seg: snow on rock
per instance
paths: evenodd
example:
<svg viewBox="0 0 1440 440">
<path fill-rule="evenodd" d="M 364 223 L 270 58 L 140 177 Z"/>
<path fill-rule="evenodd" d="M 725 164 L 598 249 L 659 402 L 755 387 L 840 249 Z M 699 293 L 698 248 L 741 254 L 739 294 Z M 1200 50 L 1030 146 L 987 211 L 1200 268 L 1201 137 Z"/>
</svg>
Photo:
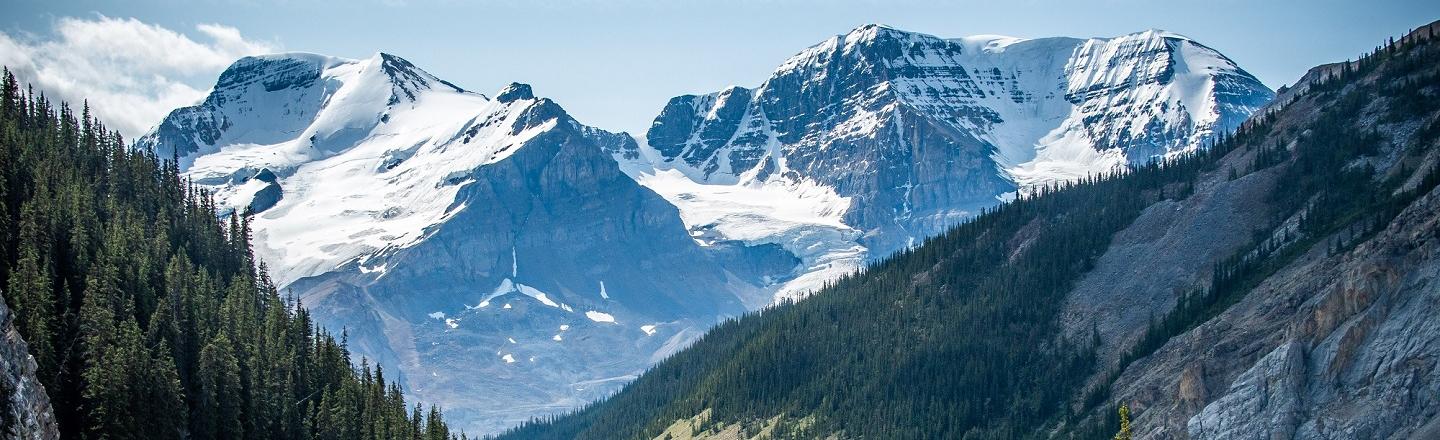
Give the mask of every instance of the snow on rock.
<svg viewBox="0 0 1440 440">
<path fill-rule="evenodd" d="M 539 101 L 530 95 L 500 103 L 441 81 L 397 57 L 382 53 L 361 61 L 306 54 L 280 54 L 241 59 L 224 72 L 208 100 L 199 105 L 176 110 L 165 122 L 137 142 L 137 146 L 169 149 L 179 155 L 185 176 L 214 192 L 223 210 L 243 210 L 271 183 L 255 177 L 268 173 L 284 194 L 254 218 L 256 252 L 267 262 L 279 286 L 356 261 L 365 270 L 384 270 L 385 266 L 364 264 L 378 252 L 411 246 L 423 238 L 428 228 L 444 221 L 465 206 L 453 203 L 472 169 L 507 158 L 524 142 L 549 128 L 542 125 L 516 131 L 511 127 L 524 127 L 525 110 Z"/>
<path fill-rule="evenodd" d="M 1263 84 L 1219 53 L 1188 38 L 1163 31 L 1148 31 L 1111 38 L 1019 38 L 985 35 L 948 39 L 868 24 L 814 45 L 787 59 L 758 88 L 731 87 L 712 94 L 673 97 L 652 124 L 638 153 L 614 154 L 627 174 L 677 206 L 694 240 L 705 246 L 727 240 L 779 244 L 802 260 L 795 277 L 775 286 L 775 301 L 791 300 L 872 260 L 912 245 L 1018 194 L 1039 186 L 1122 170 L 1126 165 L 1172 157 L 1202 147 L 1208 140 L 1233 129 L 1274 95 Z"/>
</svg>

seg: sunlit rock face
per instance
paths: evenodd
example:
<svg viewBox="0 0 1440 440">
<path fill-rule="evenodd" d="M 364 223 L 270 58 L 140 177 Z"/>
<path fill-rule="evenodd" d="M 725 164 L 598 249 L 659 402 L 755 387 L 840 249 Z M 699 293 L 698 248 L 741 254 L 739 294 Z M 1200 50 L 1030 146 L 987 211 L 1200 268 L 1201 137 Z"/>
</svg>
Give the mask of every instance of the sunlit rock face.
<svg viewBox="0 0 1440 440">
<path fill-rule="evenodd" d="M 732 87 L 714 94 L 673 97 L 653 123 L 641 159 L 626 170 L 679 206 L 692 229 L 709 236 L 778 243 L 800 256 L 816 276 L 798 278 L 779 289 L 780 298 L 799 296 L 826 280 L 938 233 L 1017 193 L 1191 151 L 1231 130 L 1272 98 L 1273 92 L 1221 54 L 1186 37 L 1160 31 L 1093 39 L 980 36 L 946 39 L 869 24 L 824 41 L 789 58 L 758 88 Z M 761 209 L 708 216 L 710 196 L 724 186 L 801 188 L 844 203 L 818 203 L 800 221 L 806 234 L 789 230 L 761 235 L 740 226 L 758 216 L 777 223 Z"/>
</svg>

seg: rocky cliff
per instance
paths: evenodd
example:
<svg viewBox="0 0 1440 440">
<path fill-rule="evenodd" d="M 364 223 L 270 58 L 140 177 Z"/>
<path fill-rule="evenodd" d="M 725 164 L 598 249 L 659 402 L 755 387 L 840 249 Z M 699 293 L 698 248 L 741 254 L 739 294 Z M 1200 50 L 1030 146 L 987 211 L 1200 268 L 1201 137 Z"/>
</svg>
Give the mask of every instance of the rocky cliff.
<svg viewBox="0 0 1440 440">
<path fill-rule="evenodd" d="M 1440 164 L 1440 114 L 1434 105 L 1412 105 L 1410 100 L 1440 95 L 1434 68 L 1440 62 L 1431 24 L 1365 61 L 1323 66 L 1311 71 L 1298 87 L 1282 92 L 1283 101 L 1271 106 L 1275 126 L 1268 137 L 1252 145 L 1277 145 L 1291 151 L 1321 142 L 1317 124 L 1340 124 L 1352 132 L 1374 132 L 1361 156 L 1345 158 L 1351 168 L 1374 168 L 1373 185 L 1417 194 L 1382 225 L 1368 225 L 1369 216 L 1359 216 L 1330 233 L 1305 239 L 1292 238 L 1298 224 L 1316 213 L 1277 211 L 1274 194 L 1298 190 L 1289 179 L 1302 164 L 1287 162 L 1259 170 L 1263 148 L 1240 149 L 1224 159 L 1183 204 L 1153 206 L 1117 239 L 1100 263 L 1069 297 L 1067 318 L 1073 332 L 1098 328 L 1111 350 L 1102 350 L 1102 361 L 1112 368 L 1123 356 L 1122 352 L 1189 290 L 1214 275 L 1207 261 L 1245 249 L 1256 237 L 1289 238 L 1289 257 L 1274 257 L 1275 269 L 1215 316 L 1178 335 L 1150 354 L 1131 363 L 1114 377 L 1113 403 L 1131 406 L 1138 438 L 1234 439 L 1433 438 L 1440 436 L 1440 321 L 1440 277 L 1440 192 L 1433 187 L 1434 172 Z"/>
<path fill-rule="evenodd" d="M 14 326 L 13 315 L 4 302 L 0 300 L 0 390 L 4 391 L 5 406 L 1 407 L 5 412 L 2 426 L 8 428 L 8 432 L 0 433 L 0 438 L 31 440 L 52 440 L 60 438 L 47 393 L 36 376 L 37 366 L 33 357 L 28 350 L 28 346 Z"/>
</svg>

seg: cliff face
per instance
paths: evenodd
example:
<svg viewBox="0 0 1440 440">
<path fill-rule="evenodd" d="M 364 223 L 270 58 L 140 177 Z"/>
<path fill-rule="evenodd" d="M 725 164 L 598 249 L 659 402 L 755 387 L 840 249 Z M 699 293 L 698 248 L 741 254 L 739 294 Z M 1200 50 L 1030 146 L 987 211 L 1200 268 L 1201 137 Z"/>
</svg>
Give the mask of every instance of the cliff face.
<svg viewBox="0 0 1440 440">
<path fill-rule="evenodd" d="M 5 424 L 10 430 L 0 436 L 9 439 L 42 440 L 58 439 L 59 435 L 47 394 L 36 376 L 37 365 L 28 350 L 28 346 L 14 326 L 12 313 L 4 302 L 0 300 L 0 390 L 6 391 L 7 406 L 2 408 L 8 411 L 3 415 Z"/>
<path fill-rule="evenodd" d="M 1344 64 L 1319 66 L 1268 108 L 1275 116 L 1271 136 L 1252 144 L 1281 146 L 1288 152 L 1317 141 L 1318 124 L 1336 121 L 1321 117 L 1349 93 L 1364 101 L 1340 120 L 1352 132 L 1374 132 L 1367 155 L 1343 158 L 1349 168 L 1374 168 L 1374 185 L 1393 185 L 1393 192 L 1422 190 L 1416 197 L 1372 233 L 1363 233 L 1364 215 L 1329 235 L 1293 241 L 1293 255 L 1214 317 L 1174 337 L 1149 356 L 1141 357 L 1115 376 L 1110 403 L 1130 405 L 1138 438 L 1246 439 L 1438 438 L 1440 433 L 1440 317 L 1440 191 L 1424 189 L 1424 176 L 1440 166 L 1439 113 L 1434 105 L 1411 106 L 1407 100 L 1440 94 L 1433 71 L 1437 53 L 1432 42 L 1422 42 L 1414 49 L 1348 79 L 1344 86 L 1315 91 L 1326 78 L 1344 74 Z M 1147 325 L 1173 308 L 1181 296 L 1211 277 L 1211 263 L 1240 249 L 1254 237 L 1290 237 L 1313 211 L 1282 212 L 1271 202 L 1275 194 L 1297 190 L 1287 179 L 1299 165 L 1290 161 L 1256 171 L 1258 148 L 1236 149 L 1180 203 L 1158 203 L 1116 237 L 1109 250 L 1069 296 L 1064 320 L 1072 335 L 1097 330 L 1105 342 L 1100 351 L 1101 376 L 1121 364 L 1122 354 L 1146 331 Z M 1401 41 L 1429 38 L 1432 24 Z M 1396 83 L 1412 84 L 1411 90 L 1393 88 Z"/>
<path fill-rule="evenodd" d="M 1440 290 L 1440 235 L 1440 193 L 1432 192 L 1407 209 L 1380 234 L 1342 254 L 1327 256 L 1325 248 L 1313 249 L 1294 264 L 1262 282 L 1249 295 L 1217 317 L 1171 341 L 1157 353 L 1130 366 L 1117 382 L 1117 401 L 1131 404 L 1139 438 L 1184 438 L 1207 439 L 1244 438 L 1434 438 L 1440 434 L 1440 377 L 1435 374 L 1440 342 Z"/>
</svg>

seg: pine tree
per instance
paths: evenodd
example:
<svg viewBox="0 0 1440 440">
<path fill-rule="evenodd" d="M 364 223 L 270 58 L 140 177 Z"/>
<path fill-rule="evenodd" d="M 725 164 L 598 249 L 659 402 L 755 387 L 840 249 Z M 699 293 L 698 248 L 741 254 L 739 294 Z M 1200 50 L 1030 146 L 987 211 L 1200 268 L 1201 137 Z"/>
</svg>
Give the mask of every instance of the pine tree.
<svg viewBox="0 0 1440 440">
<path fill-rule="evenodd" d="M 237 360 L 233 352 L 231 340 L 223 333 L 218 335 L 207 344 L 201 352 L 197 374 L 200 382 L 200 400 L 194 427 L 196 434 L 204 438 L 217 439 L 245 439 L 241 419 L 240 373 Z"/>
<path fill-rule="evenodd" d="M 16 318 L 17 327 L 23 338 L 27 341 L 35 355 L 42 380 L 51 378 L 56 369 L 52 339 L 54 322 L 52 280 L 38 248 L 33 217 L 28 217 L 22 224 L 22 229 L 19 252 L 19 260 L 12 273 L 6 291 L 12 299 L 12 305 Z"/>
<path fill-rule="evenodd" d="M 1128 407 L 1128 405 L 1122 404 L 1118 410 L 1119 418 L 1119 431 L 1114 435 L 1114 440 L 1131 440 L 1132 436 L 1130 420 L 1130 413 Z"/>
</svg>

